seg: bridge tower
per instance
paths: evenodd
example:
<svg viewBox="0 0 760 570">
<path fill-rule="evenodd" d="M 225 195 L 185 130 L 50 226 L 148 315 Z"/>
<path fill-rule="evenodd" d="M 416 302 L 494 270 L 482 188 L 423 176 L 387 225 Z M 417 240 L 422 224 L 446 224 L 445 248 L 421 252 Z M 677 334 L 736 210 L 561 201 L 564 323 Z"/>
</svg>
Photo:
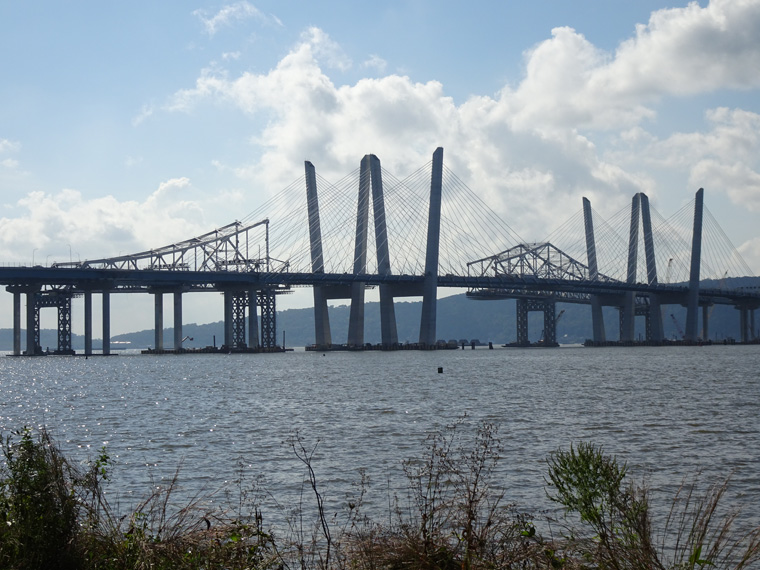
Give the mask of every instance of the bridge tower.
<svg viewBox="0 0 760 570">
<path fill-rule="evenodd" d="M 704 189 L 700 188 L 696 193 L 694 214 L 691 259 L 686 322 L 685 339 L 688 342 L 696 342 L 698 338 L 698 317 L 699 295 L 700 266 L 703 212 Z"/>
<path fill-rule="evenodd" d="M 629 233 L 629 244 L 627 274 L 626 282 L 629 284 L 636 284 L 636 278 L 637 259 L 638 249 L 638 234 L 640 207 L 640 194 L 638 193 L 632 198 L 630 228 Z M 623 308 L 620 320 L 620 340 L 623 342 L 631 342 L 634 340 L 635 328 L 635 292 L 629 291 L 624 294 Z"/>
<path fill-rule="evenodd" d="M 310 242 L 312 273 L 324 273 L 324 262 L 323 253 L 315 168 L 311 162 L 305 160 L 305 174 Z M 315 341 L 317 348 L 323 349 L 328 348 L 332 345 L 326 292 L 323 286 L 313 285 L 315 329 Z M 265 346 L 265 340 L 267 336 L 264 332 L 265 327 L 264 304 L 261 304 L 262 310 L 262 346 Z M 267 316 L 267 324 L 272 316 Z"/>
<path fill-rule="evenodd" d="M 376 155 L 370 155 L 371 182 L 378 272 L 381 275 L 391 275 L 391 269 L 385 210 L 382 178 L 380 161 Z M 395 347 L 398 343 L 397 326 L 395 316 L 394 300 L 391 289 L 388 285 L 381 284 L 379 288 L 381 328 L 381 341 L 384 349 Z"/>
<path fill-rule="evenodd" d="M 637 282 L 638 247 L 639 233 L 639 217 L 642 225 L 647 273 L 647 281 L 649 285 L 657 286 L 657 275 L 651 217 L 648 197 L 643 193 L 636 193 L 632 199 L 627 274 L 626 282 L 631 285 Z M 639 308 L 638 312 L 646 317 L 646 333 L 648 341 L 658 344 L 663 340 L 663 325 L 659 297 L 653 293 L 648 296 L 648 304 Z M 636 291 L 625 292 L 624 297 L 620 323 L 620 340 L 624 342 L 633 342 L 635 333 L 635 318 L 637 314 L 636 297 Z"/>
<path fill-rule="evenodd" d="M 648 284 L 652 286 L 656 286 L 658 282 L 650 210 L 648 196 L 643 193 L 639 193 L 640 201 L 647 273 Z M 659 296 L 655 293 L 649 294 L 649 300 L 646 331 L 647 331 L 647 340 L 657 344 L 661 344 L 664 338 L 664 333 L 661 308 Z"/>
<path fill-rule="evenodd" d="M 435 346 L 436 338 L 437 290 L 438 273 L 440 226 L 442 183 L 443 148 L 439 147 L 433 154 L 427 240 L 425 271 L 423 289 L 423 299 L 420 328 L 419 343 L 422 348 Z"/>
<path fill-rule="evenodd" d="M 584 197 L 583 202 L 584 221 L 587 253 L 587 261 L 589 269 L 589 280 L 594 281 L 598 280 L 598 270 L 595 241 L 592 213 L 590 201 Z M 606 337 L 602 309 L 602 302 L 598 295 L 591 295 L 592 323 L 593 343 L 601 344 L 606 342 Z"/>
<path fill-rule="evenodd" d="M 360 178 L 357 205 L 356 228 L 353 275 L 367 274 L 367 245 L 369 214 L 370 180 L 371 175 L 369 155 L 365 155 L 360 164 Z M 365 282 L 352 282 L 351 287 L 351 300 L 347 343 L 349 347 L 362 347 L 364 343 L 364 318 Z"/>
</svg>

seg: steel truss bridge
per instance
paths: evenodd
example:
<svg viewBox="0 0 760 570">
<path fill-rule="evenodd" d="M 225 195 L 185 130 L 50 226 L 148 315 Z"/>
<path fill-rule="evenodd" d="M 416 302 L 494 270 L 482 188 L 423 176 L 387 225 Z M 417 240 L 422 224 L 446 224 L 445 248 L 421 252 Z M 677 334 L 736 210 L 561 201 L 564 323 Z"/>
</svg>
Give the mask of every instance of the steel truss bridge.
<svg viewBox="0 0 760 570">
<path fill-rule="evenodd" d="M 364 344 L 364 300 L 366 288 L 379 288 L 382 349 L 399 348 L 393 300 L 403 297 L 423 297 L 418 347 L 424 349 L 439 346 L 435 331 L 438 288 L 464 288 L 470 298 L 482 300 L 512 298 L 517 299 L 516 345 L 528 346 L 528 312 L 543 312 L 545 346 L 556 346 L 556 302 L 583 303 L 591 306 L 594 344 L 608 342 L 601 308 L 609 306 L 619 309 L 619 342 L 633 343 L 636 316 L 644 317 L 647 343 L 663 344 L 663 306 L 675 304 L 687 307 L 684 341 L 694 343 L 708 338 L 709 313 L 715 304 L 730 305 L 739 310 L 741 342 L 755 341 L 755 312 L 760 305 L 760 290 L 708 286 L 700 279 L 703 242 L 704 190 L 695 193 L 690 245 L 682 239 L 664 254 L 668 256 L 665 281 L 658 279 L 657 266 L 661 230 L 653 231 L 653 217 L 646 194 L 640 193 L 632 197 L 627 245 L 609 246 L 617 240 L 596 237 L 594 214 L 588 199 L 583 199 L 580 254 L 570 255 L 547 240 L 530 244 L 520 239 L 483 202 L 443 166 L 443 148 L 435 150 L 428 175 L 425 167 L 402 181 L 383 170 L 376 155 L 365 155 L 357 173 L 334 185 L 319 178 L 313 165 L 305 161 L 305 177 L 248 217 L 195 238 L 136 254 L 43 266 L 0 268 L 0 281 L 13 296 L 13 355 L 40 355 L 40 310 L 55 307 L 58 317 L 56 354 L 74 354 L 71 342 L 72 298 L 84 298 L 85 355 L 93 354 L 93 294 L 102 298 L 102 354 L 110 354 L 111 294 L 146 293 L 154 295 L 155 352 L 182 352 L 182 298 L 187 292 L 216 292 L 224 295 L 224 350 L 255 352 L 277 350 L 276 297 L 301 285 L 313 289 L 316 348 L 334 348 L 327 306 L 329 299 L 350 299 L 349 335 L 343 347 L 361 349 Z M 164 297 L 173 295 L 173 345 L 164 347 Z M 601 272 L 599 257 L 623 264 L 624 270 Z M 672 279 L 671 268 L 680 264 L 688 269 L 688 278 Z M 25 321 L 26 337 L 22 347 L 22 296 L 26 299 Z M 301 196 L 305 186 L 306 201 L 292 197 L 295 189 Z M 736 254 L 724 252 L 718 263 Z M 391 215 L 386 216 L 386 204 L 391 204 Z M 369 258 L 372 240 L 375 258 Z M 602 234 L 612 226 L 604 222 Z M 347 198 L 359 188 L 356 199 Z"/>
</svg>

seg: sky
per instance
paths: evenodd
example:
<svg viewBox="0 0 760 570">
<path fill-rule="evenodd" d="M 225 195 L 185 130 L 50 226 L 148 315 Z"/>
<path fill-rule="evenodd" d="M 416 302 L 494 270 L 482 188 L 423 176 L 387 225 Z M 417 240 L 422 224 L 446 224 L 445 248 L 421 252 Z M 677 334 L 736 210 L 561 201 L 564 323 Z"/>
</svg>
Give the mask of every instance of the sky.
<svg viewBox="0 0 760 570">
<path fill-rule="evenodd" d="M 525 237 L 540 240 L 580 208 L 583 195 L 603 214 L 620 211 L 636 192 L 646 192 L 657 211 L 667 216 L 692 200 L 697 189 L 704 186 L 706 205 L 757 276 L 760 267 L 760 0 L 669 1 L 602 1 L 460 2 L 436 0 L 373 2 L 252 1 L 0 2 L 0 264 L 39 264 L 113 256 L 150 249 L 201 234 L 241 218 L 303 174 L 303 160 L 312 161 L 321 177 L 336 181 L 356 169 L 363 154 L 373 153 L 401 180 L 428 162 L 436 147 L 444 146 L 446 165 Z M 153 301 L 130 296 L 113 309 L 112 333 L 152 327 L 152 310 L 134 311 L 133 304 Z M 186 323 L 221 320 L 221 299 L 186 304 Z M 0 295 L 0 318 L 9 323 L 11 295 Z"/>
</svg>

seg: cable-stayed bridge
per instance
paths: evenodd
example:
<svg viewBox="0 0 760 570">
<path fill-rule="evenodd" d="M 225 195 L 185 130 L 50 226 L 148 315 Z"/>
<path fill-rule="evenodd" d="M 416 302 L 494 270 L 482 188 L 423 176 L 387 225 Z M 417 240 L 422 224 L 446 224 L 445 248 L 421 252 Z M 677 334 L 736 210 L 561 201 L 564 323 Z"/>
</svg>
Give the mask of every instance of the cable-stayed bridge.
<svg viewBox="0 0 760 570">
<path fill-rule="evenodd" d="M 311 286 L 314 295 L 315 345 L 322 350 L 337 346 L 364 348 L 364 300 L 367 287 L 379 288 L 382 349 L 399 348 L 394 309 L 395 298 L 423 297 L 418 348 L 436 348 L 436 301 L 439 288 L 464 288 L 472 299 L 517 298 L 517 345 L 528 345 L 528 312 L 539 311 L 544 314 L 544 338 L 546 346 L 556 345 L 556 302 L 582 303 L 591 305 L 594 343 L 607 343 L 602 307 L 611 305 L 620 311 L 618 341 L 632 343 L 636 316 L 645 318 L 647 343 L 663 344 L 663 307 L 673 304 L 687 306 L 684 342 L 708 338 L 710 308 L 717 304 L 733 305 L 739 312 L 741 342 L 756 340 L 754 312 L 760 305 L 760 290 L 724 287 L 726 278 L 752 274 L 704 205 L 704 190 L 697 191 L 694 201 L 669 219 L 659 216 L 643 193 L 635 194 L 630 206 L 604 221 L 585 198 L 582 209 L 542 242 L 527 243 L 476 194 L 443 165 L 443 149 L 438 148 L 429 163 L 401 181 L 385 170 L 375 155 L 364 156 L 357 170 L 334 184 L 320 177 L 310 162 L 305 163 L 305 175 L 240 220 L 200 236 L 137 254 L 33 267 L 0 268 L 0 281 L 13 296 L 14 354 L 40 354 L 40 310 L 56 307 L 58 316 L 58 354 L 71 354 L 72 297 L 84 297 L 85 354 L 92 354 L 92 295 L 102 297 L 103 354 L 110 354 L 110 296 L 119 293 L 148 293 L 154 295 L 155 350 L 182 352 L 182 295 L 192 291 L 222 292 L 224 296 L 224 351 L 277 351 L 276 298 L 298 286 Z M 347 342 L 333 342 L 327 301 L 350 298 L 350 318 Z M 164 298 L 173 295 L 173 346 L 163 347 Z M 26 340 L 23 352 L 21 335 L 22 299 L 26 296 Z"/>
</svg>

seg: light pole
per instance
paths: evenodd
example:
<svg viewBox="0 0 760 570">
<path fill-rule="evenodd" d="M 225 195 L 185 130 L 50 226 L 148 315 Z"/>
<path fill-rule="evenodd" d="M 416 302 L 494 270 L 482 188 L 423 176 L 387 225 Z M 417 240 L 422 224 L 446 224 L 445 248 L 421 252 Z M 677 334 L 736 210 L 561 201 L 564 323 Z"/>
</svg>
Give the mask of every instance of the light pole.
<svg viewBox="0 0 760 570">
<path fill-rule="evenodd" d="M 38 249 L 39 248 L 35 248 L 33 249 L 32 262 L 32 266 L 34 266 L 34 261 L 35 253 Z"/>
</svg>

